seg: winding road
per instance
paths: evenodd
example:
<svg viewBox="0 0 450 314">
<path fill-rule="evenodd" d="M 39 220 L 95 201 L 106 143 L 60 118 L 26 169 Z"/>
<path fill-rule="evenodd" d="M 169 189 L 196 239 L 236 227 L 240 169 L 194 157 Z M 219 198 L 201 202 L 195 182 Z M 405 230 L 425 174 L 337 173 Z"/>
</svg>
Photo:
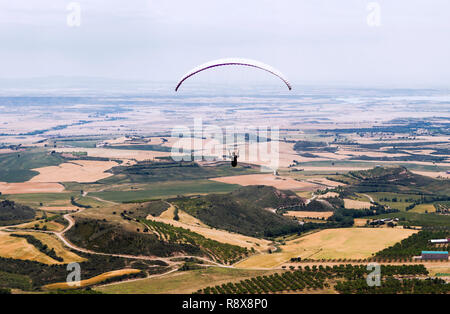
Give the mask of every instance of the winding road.
<svg viewBox="0 0 450 314">
<path fill-rule="evenodd" d="M 68 221 L 68 226 L 63 230 L 58 232 L 56 231 L 47 231 L 31 229 L 21 229 L 20 231 L 36 232 L 40 232 L 55 235 L 64 245 L 72 250 L 88 254 L 116 257 L 130 259 L 144 260 L 151 261 L 163 261 L 170 266 L 177 265 L 181 263 L 173 261 L 173 259 L 178 258 L 194 258 L 211 264 L 206 266 L 215 266 L 227 268 L 231 268 L 234 266 L 226 265 L 222 264 L 203 257 L 197 256 L 185 255 L 168 257 L 148 256 L 139 256 L 123 254 L 118 254 L 98 252 L 79 247 L 69 241 L 64 235 L 68 231 L 75 225 L 75 221 L 71 215 L 73 213 L 69 213 L 62 216 Z M 2 226 L 0 230 L 8 231 L 10 232 L 19 231 L 16 229 L 10 229 L 16 226 Z M 79 213 L 85 209 L 82 209 L 76 212 Z"/>
</svg>

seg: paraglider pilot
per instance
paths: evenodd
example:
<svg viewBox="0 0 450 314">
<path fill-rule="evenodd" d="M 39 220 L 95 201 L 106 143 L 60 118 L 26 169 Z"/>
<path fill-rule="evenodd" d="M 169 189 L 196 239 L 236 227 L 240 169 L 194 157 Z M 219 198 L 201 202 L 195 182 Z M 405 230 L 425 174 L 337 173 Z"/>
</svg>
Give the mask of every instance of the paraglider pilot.
<svg viewBox="0 0 450 314">
<path fill-rule="evenodd" d="M 232 167 L 236 167 L 237 165 L 237 160 L 239 156 L 240 155 L 235 153 L 237 152 L 233 152 L 230 156 L 231 160 L 231 165 Z"/>
</svg>

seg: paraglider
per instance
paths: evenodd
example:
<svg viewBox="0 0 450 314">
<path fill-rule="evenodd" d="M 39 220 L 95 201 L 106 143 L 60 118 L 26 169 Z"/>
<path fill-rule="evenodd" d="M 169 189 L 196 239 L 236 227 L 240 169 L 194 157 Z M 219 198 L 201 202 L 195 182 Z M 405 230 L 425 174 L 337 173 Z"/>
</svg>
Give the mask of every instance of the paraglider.
<svg viewBox="0 0 450 314">
<path fill-rule="evenodd" d="M 236 58 L 228 58 L 224 59 L 221 59 L 208 62 L 197 67 L 193 69 L 187 73 L 181 78 L 175 89 L 176 92 L 180 87 L 184 81 L 198 73 L 209 69 L 221 66 L 227 66 L 231 65 L 238 66 L 246 66 L 260 69 L 268 72 L 278 77 L 285 83 L 289 90 L 291 90 L 292 86 L 282 73 L 270 66 L 261 62 L 253 60 L 248 59 Z"/>
<path fill-rule="evenodd" d="M 236 167 L 238 162 L 237 161 L 237 160 L 239 156 L 239 151 L 238 153 L 234 152 L 232 153 L 230 153 L 231 162 L 231 166 L 234 167 Z"/>
</svg>

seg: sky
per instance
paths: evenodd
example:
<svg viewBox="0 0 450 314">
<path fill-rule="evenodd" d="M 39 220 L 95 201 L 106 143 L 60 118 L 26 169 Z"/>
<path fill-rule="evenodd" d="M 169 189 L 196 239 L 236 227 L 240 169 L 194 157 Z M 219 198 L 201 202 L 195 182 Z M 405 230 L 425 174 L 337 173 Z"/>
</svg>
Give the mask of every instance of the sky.
<svg viewBox="0 0 450 314">
<path fill-rule="evenodd" d="M 381 0 L 377 1 L 355 0 L 133 0 L 81 0 L 77 1 L 55 0 L 0 0 L 0 79 L 55 77 L 97 77 L 117 79 L 174 82 L 190 69 L 207 61 L 229 57 L 251 58 L 271 65 L 286 75 L 293 84 L 404 87 L 450 87 L 450 0 Z M 195 78 L 196 82 L 263 82 L 281 84 L 267 73 L 252 69 L 238 69 L 232 68 L 205 72 Z M 80 26 L 68 26 L 68 15 L 74 13 L 72 2 L 80 9 Z"/>
</svg>

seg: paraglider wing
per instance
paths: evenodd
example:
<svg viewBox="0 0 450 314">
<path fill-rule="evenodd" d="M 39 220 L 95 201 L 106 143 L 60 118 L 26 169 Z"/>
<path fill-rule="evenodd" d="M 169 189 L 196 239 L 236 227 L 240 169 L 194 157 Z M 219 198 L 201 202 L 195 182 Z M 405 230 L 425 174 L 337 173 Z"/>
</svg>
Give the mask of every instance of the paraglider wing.
<svg viewBox="0 0 450 314">
<path fill-rule="evenodd" d="M 221 59 L 208 62 L 193 69 L 183 76 L 176 86 L 175 91 L 178 91 L 179 87 L 182 85 L 185 80 L 196 74 L 205 70 L 210 69 L 215 67 L 232 65 L 239 66 L 245 66 L 257 68 L 268 72 L 276 76 L 282 80 L 287 86 L 290 91 L 292 88 L 289 82 L 282 73 L 270 66 L 261 62 L 253 60 L 248 59 L 232 58 L 227 59 Z"/>
</svg>

